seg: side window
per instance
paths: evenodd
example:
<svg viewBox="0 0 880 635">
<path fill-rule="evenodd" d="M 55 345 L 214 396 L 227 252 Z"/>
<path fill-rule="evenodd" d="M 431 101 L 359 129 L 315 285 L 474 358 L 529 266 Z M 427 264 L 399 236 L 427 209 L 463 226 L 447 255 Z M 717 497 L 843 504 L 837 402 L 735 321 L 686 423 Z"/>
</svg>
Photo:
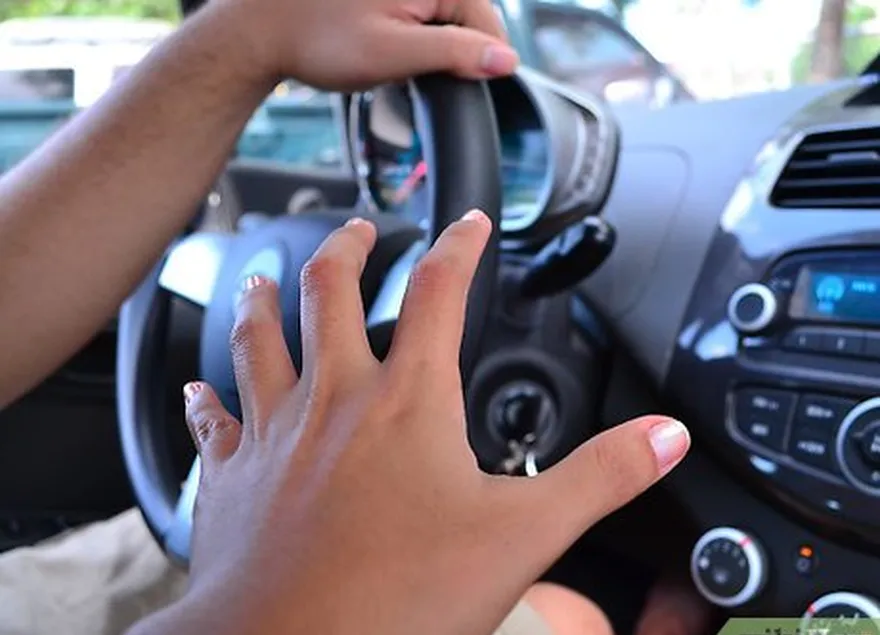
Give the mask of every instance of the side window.
<svg viewBox="0 0 880 635">
<path fill-rule="evenodd" d="M 38 69 L 0 70 L 0 102 L 18 102 L 72 101 L 74 97 L 74 71 L 70 69 Z"/>
<path fill-rule="evenodd" d="M 343 142 L 337 118 L 339 114 L 330 95 L 295 81 L 290 80 L 278 85 L 273 93 L 259 108 L 249 122 L 238 144 L 239 157 L 277 161 L 295 167 L 325 169 L 343 169 Z"/>
<path fill-rule="evenodd" d="M 74 71 L 70 69 L 24 69 L 0 69 L 0 174 L 14 166 L 37 147 L 74 113 Z"/>
</svg>

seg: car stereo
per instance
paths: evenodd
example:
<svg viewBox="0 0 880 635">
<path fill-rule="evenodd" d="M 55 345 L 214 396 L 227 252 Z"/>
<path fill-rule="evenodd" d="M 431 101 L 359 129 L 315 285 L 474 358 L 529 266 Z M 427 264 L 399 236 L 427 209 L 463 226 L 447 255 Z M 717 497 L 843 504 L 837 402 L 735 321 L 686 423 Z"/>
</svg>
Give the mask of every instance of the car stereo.
<svg viewBox="0 0 880 635">
<path fill-rule="evenodd" d="M 874 325 L 880 327 L 880 261 L 871 256 L 866 258 L 837 256 L 824 261 L 803 263 L 799 266 L 788 308 L 789 317 L 796 320 Z"/>
<path fill-rule="evenodd" d="M 727 387 L 726 427 L 730 437 L 749 452 L 796 471 L 801 477 L 786 480 L 790 493 L 857 523 L 880 530 L 880 450 L 880 350 L 880 250 L 831 250 L 792 255 L 779 261 L 762 281 L 742 285 L 729 297 L 727 318 L 739 335 L 733 380 Z"/>
<path fill-rule="evenodd" d="M 783 260 L 775 267 L 765 283 L 746 284 L 731 296 L 728 306 L 728 319 L 741 334 L 748 336 L 785 332 L 781 344 L 785 349 L 880 360 L 880 251 L 835 251 L 799 255 Z"/>
</svg>

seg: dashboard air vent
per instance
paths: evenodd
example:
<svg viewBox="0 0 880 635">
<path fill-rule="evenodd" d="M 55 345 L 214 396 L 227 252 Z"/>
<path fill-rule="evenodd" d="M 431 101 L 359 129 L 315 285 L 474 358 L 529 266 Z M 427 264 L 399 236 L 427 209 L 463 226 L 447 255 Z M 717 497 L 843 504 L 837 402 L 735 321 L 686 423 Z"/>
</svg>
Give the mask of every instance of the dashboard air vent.
<svg viewBox="0 0 880 635">
<path fill-rule="evenodd" d="M 880 209 L 880 127 L 860 128 L 825 132 L 808 135 L 797 147 L 780 176 L 771 195 L 771 204 L 782 208 L 812 209 L 821 208 L 856 209 Z"/>
</svg>

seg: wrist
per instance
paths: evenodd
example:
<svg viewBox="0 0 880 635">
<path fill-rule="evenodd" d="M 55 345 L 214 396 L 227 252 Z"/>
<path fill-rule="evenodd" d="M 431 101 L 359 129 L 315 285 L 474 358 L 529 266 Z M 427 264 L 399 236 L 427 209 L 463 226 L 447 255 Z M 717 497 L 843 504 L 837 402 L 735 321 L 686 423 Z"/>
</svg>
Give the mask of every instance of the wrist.
<svg viewBox="0 0 880 635">
<path fill-rule="evenodd" d="M 210 40 L 218 62 L 228 69 L 234 80 L 254 90 L 261 90 L 264 98 L 285 78 L 274 46 L 267 34 L 271 32 L 265 23 L 267 10 L 258 3 L 241 0 L 211 0 L 198 12 L 205 15 L 193 15 L 193 22 L 201 18 L 205 24 L 193 24 L 194 28 L 204 27 L 205 37 Z"/>
<path fill-rule="evenodd" d="M 177 635 L 193 633 L 210 633 L 214 635 L 245 635 L 250 632 L 252 625 L 246 620 L 242 620 L 234 609 L 235 605 L 191 590 L 183 597 L 160 612 L 151 615 L 132 626 L 125 635 Z"/>
</svg>

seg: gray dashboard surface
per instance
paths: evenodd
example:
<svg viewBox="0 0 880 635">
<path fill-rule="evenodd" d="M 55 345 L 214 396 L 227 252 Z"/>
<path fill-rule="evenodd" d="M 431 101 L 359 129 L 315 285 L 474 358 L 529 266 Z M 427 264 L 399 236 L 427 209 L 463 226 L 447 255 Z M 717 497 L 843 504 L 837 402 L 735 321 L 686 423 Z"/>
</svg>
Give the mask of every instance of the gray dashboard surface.
<svg viewBox="0 0 880 635">
<path fill-rule="evenodd" d="M 616 179 L 603 214 L 618 231 L 618 243 L 610 259 L 583 286 L 584 293 L 615 331 L 621 341 L 658 385 L 664 381 L 682 319 L 702 264 L 724 210 L 735 188 L 765 143 L 799 110 L 829 91 L 856 80 L 832 84 L 800 87 L 782 92 L 765 93 L 723 101 L 686 103 L 659 110 L 620 109 L 616 112 L 622 131 L 621 155 Z"/>
</svg>

